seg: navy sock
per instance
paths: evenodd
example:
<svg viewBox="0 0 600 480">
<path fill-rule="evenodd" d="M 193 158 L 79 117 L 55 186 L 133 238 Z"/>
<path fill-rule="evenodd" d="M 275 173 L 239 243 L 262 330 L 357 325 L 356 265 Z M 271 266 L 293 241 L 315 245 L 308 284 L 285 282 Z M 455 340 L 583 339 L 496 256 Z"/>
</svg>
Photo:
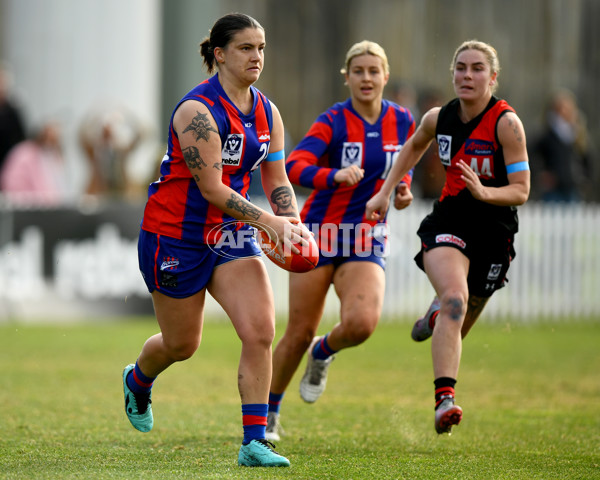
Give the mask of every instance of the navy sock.
<svg viewBox="0 0 600 480">
<path fill-rule="evenodd" d="M 313 349 L 312 354 L 315 359 L 324 360 L 337 352 L 337 351 L 332 349 L 328 344 L 327 339 L 329 334 L 327 334 L 318 341 Z"/>
<path fill-rule="evenodd" d="M 244 435 L 243 444 L 245 445 L 256 439 L 264 439 L 266 430 L 267 421 L 268 405 L 266 404 L 242 404 L 243 429 Z"/>
<path fill-rule="evenodd" d="M 272 412 L 279 413 L 281 405 L 282 400 L 285 394 L 285 392 L 284 392 L 280 394 L 271 393 L 270 391 L 269 395 L 268 406 L 268 412 Z"/>
<path fill-rule="evenodd" d="M 127 385 L 131 391 L 135 394 L 141 394 L 148 393 L 152 390 L 153 383 L 156 377 L 148 377 L 143 374 L 136 361 L 134 369 L 130 372 L 126 378 Z"/>
</svg>

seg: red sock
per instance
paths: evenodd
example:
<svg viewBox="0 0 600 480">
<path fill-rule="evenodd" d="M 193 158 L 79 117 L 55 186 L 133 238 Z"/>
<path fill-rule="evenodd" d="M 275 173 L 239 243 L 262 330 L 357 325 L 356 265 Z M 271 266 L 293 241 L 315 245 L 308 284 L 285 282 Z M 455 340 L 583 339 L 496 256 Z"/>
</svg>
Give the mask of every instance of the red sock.
<svg viewBox="0 0 600 480">
<path fill-rule="evenodd" d="M 454 399 L 455 395 L 455 391 L 456 379 L 451 378 L 447 377 L 440 377 L 434 381 L 435 389 L 435 408 L 437 408 L 445 399 L 449 398 Z"/>
<path fill-rule="evenodd" d="M 439 310 L 437 310 L 430 316 L 429 323 L 429 328 L 432 329 L 435 327 L 435 322 L 437 317 L 439 313 Z"/>
<path fill-rule="evenodd" d="M 437 407 L 441 404 L 444 399 L 450 398 L 454 399 L 455 395 L 455 391 L 454 388 L 450 387 L 443 387 L 439 389 L 436 389 L 435 394 L 435 401 L 436 399 L 435 407 L 437 410 Z"/>
</svg>

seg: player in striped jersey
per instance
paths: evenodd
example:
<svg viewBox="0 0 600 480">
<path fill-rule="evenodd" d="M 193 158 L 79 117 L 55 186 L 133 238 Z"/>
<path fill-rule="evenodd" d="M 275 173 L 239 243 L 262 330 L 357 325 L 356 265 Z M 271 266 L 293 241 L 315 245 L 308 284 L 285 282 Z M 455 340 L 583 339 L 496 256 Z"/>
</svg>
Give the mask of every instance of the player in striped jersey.
<svg viewBox="0 0 600 480">
<path fill-rule="evenodd" d="M 301 274 L 290 273 L 290 300 L 288 325 L 274 352 L 273 376 L 269 400 L 269 420 L 266 438 L 279 439 L 279 410 L 283 394 L 307 350 L 307 368 L 300 386 L 301 397 L 307 402 L 315 402 L 325 389 L 328 368 L 336 352 L 362 343 L 373 333 L 381 314 L 385 284 L 384 274 L 387 234 L 386 220 L 370 221 L 364 215 L 366 202 L 382 185 L 398 153 L 415 128 L 413 117 L 408 110 L 383 98 L 383 90 L 389 78 L 389 67 L 385 51 L 375 42 L 363 41 L 349 48 L 342 72 L 351 97 L 334 105 L 318 117 L 306 135 L 289 156 L 286 166 L 291 182 L 314 189 L 301 211 L 302 221 L 313 231 L 320 249 L 319 263 L 313 271 Z M 314 337 L 322 315 L 327 293 L 332 283 L 341 303 L 340 322 L 326 335 Z M 402 209 L 411 203 L 411 172 L 397 182 L 396 207 Z"/>
<path fill-rule="evenodd" d="M 204 304 L 207 290 L 226 311 L 242 343 L 238 375 L 238 386 L 241 399 L 244 438 L 238 454 L 238 464 L 245 466 L 289 466 L 289 461 L 277 453 L 265 438 L 268 393 L 272 370 L 271 346 L 274 338 L 275 320 L 273 294 L 254 234 L 254 227 L 275 235 L 291 250 L 298 252 L 291 242 L 307 244 L 308 230 L 300 227 L 296 200 L 285 171 L 283 122 L 277 109 L 264 95 L 252 86 L 259 78 L 264 62 L 265 32 L 258 22 L 248 15 L 228 14 L 217 21 L 201 45 L 201 52 L 209 74 L 218 73 L 190 91 L 177 105 L 171 118 L 167 152 L 161 165 L 161 178 L 150 186 L 139 239 L 140 268 L 152 297 L 156 315 L 161 331 L 146 341 L 136 363 L 125 368 L 123 375 L 126 413 L 133 427 L 148 432 L 153 425 L 150 395 L 154 379 L 173 363 L 190 358 L 199 346 L 202 333 Z M 262 185 L 276 216 L 251 204 L 247 194 L 252 173 L 261 164 Z M 289 198 L 284 209 L 278 199 L 285 191 Z"/>
<path fill-rule="evenodd" d="M 455 404 L 455 386 L 461 357 L 462 341 L 480 315 L 493 292 L 504 286 L 509 265 L 514 256 L 514 237 L 518 229 L 517 206 L 527 202 L 530 189 L 530 176 L 524 129 L 519 118 L 507 102 L 494 96 L 500 68 L 496 50 L 488 44 L 474 40 L 462 43 L 456 51 L 451 64 L 453 84 L 457 97 L 443 107 L 435 107 L 425 114 L 418 129 L 405 146 L 382 188 L 367 204 L 367 218 L 377 219 L 386 213 L 395 180 L 414 167 L 433 140 L 437 141 L 440 159 L 446 170 L 446 181 L 440 197 L 434 204 L 433 212 L 424 219 L 418 231 L 423 246 L 415 259 L 419 267 L 425 271 L 437 295 L 424 317 L 416 322 L 411 335 L 415 341 L 422 341 L 431 336 L 435 392 L 435 428 L 438 433 L 448 433 L 462 419 L 462 408 Z"/>
</svg>

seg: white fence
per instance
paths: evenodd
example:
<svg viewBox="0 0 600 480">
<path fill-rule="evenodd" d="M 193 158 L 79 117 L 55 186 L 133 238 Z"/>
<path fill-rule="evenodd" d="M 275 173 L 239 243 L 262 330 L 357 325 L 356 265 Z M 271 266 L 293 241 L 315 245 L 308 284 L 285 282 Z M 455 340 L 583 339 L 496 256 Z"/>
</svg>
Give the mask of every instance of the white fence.
<svg viewBox="0 0 600 480">
<path fill-rule="evenodd" d="M 516 256 L 509 269 L 507 286 L 494 294 L 485 309 L 484 316 L 491 319 L 508 318 L 526 320 L 546 318 L 582 317 L 600 320 L 600 205 L 556 206 L 531 202 L 519 209 L 520 230 L 515 239 Z M 416 318 L 425 312 L 434 294 L 425 274 L 417 267 L 413 259 L 420 247 L 416 232 L 421 221 L 431 210 L 431 203 L 416 200 L 409 208 L 402 211 L 391 210 L 389 218 L 391 234 L 390 242 L 391 250 L 386 269 L 387 281 L 383 316 L 385 320 Z M 288 289 L 287 274 L 267 262 L 274 289 L 278 314 L 285 315 L 287 311 Z M 339 303 L 331 287 L 328 298 L 326 316 L 337 316 Z"/>
<path fill-rule="evenodd" d="M 76 319 L 152 312 L 151 302 L 137 267 L 136 241 L 143 205 L 118 204 L 99 206 L 92 211 L 75 207 L 60 210 L 18 211 L 0 207 L 0 259 L 3 265 L 0 280 L 0 320 L 13 319 Z M 531 202 L 519 209 L 520 231 L 515 239 L 517 254 L 508 273 L 509 284 L 493 295 L 484 312 L 485 319 L 509 318 L 520 321 L 575 317 L 600 321 L 600 205 L 553 206 Z M 391 250 L 386 269 L 387 282 L 383 316 L 385 321 L 408 320 L 418 317 L 426 310 L 433 296 L 433 290 L 424 274 L 412 260 L 420 247 L 416 232 L 421 221 L 431 208 L 431 202 L 416 201 L 407 210 L 390 212 Z M 265 260 L 273 284 L 278 318 L 284 319 L 287 314 L 288 292 L 288 273 Z M 327 302 L 326 317 L 333 322 L 337 317 L 339 302 L 331 287 Z M 222 309 L 210 298 L 206 311 L 208 318 L 223 318 Z"/>
</svg>

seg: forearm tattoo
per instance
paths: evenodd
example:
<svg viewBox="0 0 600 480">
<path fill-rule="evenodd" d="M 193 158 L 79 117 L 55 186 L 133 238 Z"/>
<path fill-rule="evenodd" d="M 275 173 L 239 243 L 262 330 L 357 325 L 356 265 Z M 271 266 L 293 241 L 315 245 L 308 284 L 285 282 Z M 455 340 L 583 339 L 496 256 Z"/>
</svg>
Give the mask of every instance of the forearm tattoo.
<svg viewBox="0 0 600 480">
<path fill-rule="evenodd" d="M 223 171 L 223 163 L 221 162 L 217 162 L 213 164 L 213 168 L 216 168 L 218 170 Z"/>
<path fill-rule="evenodd" d="M 200 157 L 199 150 L 195 146 L 191 146 L 182 150 L 183 158 L 187 165 L 190 170 L 195 169 L 201 169 L 207 166 L 206 162 Z"/>
<path fill-rule="evenodd" d="M 261 217 L 262 212 L 257 208 L 249 202 L 244 199 L 240 196 L 232 193 L 230 198 L 226 202 L 226 207 L 230 209 L 234 210 L 240 213 L 245 216 L 251 217 L 252 219 L 257 220 Z"/>
<path fill-rule="evenodd" d="M 285 216 L 296 217 L 297 213 L 293 200 L 294 196 L 291 188 L 287 186 L 282 186 L 274 189 L 271 194 L 271 202 L 276 206 L 275 215 Z"/>
<path fill-rule="evenodd" d="M 196 141 L 203 139 L 207 142 L 209 139 L 209 133 L 212 132 L 218 133 L 218 131 L 212 127 L 207 117 L 207 114 L 202 114 L 198 111 L 197 114 L 193 119 L 189 125 L 183 130 L 183 133 L 190 131 L 194 133 Z"/>
</svg>

